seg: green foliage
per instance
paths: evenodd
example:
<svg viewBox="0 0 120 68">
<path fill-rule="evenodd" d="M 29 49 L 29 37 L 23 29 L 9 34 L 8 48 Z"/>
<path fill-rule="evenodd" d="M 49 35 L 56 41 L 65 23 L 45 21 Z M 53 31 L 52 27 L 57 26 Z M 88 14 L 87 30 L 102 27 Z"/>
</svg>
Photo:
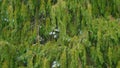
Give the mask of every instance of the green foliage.
<svg viewBox="0 0 120 68">
<path fill-rule="evenodd" d="M 120 10 L 119 5 L 120 7 L 120 1 L 118 0 L 65 0 L 0 0 L 0 68 L 120 68 Z"/>
</svg>

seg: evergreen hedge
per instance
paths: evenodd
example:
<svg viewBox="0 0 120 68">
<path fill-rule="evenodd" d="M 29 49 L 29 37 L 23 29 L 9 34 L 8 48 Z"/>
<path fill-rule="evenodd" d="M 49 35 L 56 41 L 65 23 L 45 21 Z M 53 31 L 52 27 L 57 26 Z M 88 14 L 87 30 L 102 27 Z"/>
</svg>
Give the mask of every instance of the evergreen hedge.
<svg viewBox="0 0 120 68">
<path fill-rule="evenodd" d="M 120 68 L 120 7 L 120 0 L 66 0 L 0 0 L 0 68 Z"/>
</svg>

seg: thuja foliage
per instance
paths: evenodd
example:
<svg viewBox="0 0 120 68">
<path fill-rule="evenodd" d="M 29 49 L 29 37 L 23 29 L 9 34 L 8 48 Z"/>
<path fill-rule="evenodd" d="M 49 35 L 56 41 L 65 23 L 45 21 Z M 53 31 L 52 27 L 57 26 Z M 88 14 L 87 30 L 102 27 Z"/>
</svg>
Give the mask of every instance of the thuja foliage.
<svg viewBox="0 0 120 68">
<path fill-rule="evenodd" d="M 120 7 L 120 0 L 66 0 L 0 0 L 0 68 L 120 68 Z"/>
</svg>

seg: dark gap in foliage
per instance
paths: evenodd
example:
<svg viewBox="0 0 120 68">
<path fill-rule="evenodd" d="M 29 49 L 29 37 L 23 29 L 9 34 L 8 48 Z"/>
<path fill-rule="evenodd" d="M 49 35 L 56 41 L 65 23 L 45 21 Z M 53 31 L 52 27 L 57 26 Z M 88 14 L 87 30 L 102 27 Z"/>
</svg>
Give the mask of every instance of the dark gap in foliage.
<svg viewBox="0 0 120 68">
<path fill-rule="evenodd" d="M 56 4 L 58 0 L 51 0 L 51 4 L 54 5 Z"/>
</svg>

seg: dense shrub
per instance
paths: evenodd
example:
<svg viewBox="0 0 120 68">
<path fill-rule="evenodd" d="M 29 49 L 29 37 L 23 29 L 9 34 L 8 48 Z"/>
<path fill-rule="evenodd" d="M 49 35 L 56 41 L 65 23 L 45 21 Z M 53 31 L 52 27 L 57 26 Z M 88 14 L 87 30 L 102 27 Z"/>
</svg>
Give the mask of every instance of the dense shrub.
<svg viewBox="0 0 120 68">
<path fill-rule="evenodd" d="M 64 0 L 0 0 L 0 68 L 119 68 L 120 66 L 120 13 L 120 1 L 118 0 Z"/>
</svg>

